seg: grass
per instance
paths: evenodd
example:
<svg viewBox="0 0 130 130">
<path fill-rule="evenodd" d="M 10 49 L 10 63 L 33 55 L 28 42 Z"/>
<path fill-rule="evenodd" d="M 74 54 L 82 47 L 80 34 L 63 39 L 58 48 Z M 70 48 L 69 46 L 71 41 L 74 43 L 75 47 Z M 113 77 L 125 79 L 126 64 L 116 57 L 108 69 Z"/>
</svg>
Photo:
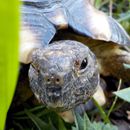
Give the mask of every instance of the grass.
<svg viewBox="0 0 130 130">
<path fill-rule="evenodd" d="M 2 0 L 0 3 L 0 18 L 1 16 L 0 25 L 0 130 L 3 130 L 4 128 L 5 121 L 7 112 L 10 106 L 10 104 L 12 100 L 16 84 L 16 82 L 18 71 L 18 40 L 19 16 L 18 12 L 19 8 L 19 2 L 16 0 L 11 0 L 13 1 L 7 0 Z"/>
</svg>

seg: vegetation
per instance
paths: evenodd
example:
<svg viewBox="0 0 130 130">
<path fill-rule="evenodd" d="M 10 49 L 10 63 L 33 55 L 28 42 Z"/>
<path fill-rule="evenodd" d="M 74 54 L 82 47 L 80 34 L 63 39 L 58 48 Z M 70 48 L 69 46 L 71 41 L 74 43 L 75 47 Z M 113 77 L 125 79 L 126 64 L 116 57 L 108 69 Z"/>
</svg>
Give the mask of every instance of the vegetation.
<svg viewBox="0 0 130 130">
<path fill-rule="evenodd" d="M 0 6 L 0 18 L 1 16 L 0 25 L 0 130 L 3 130 L 4 128 L 4 124 L 6 117 L 6 115 L 10 105 L 14 92 L 16 84 L 17 75 L 18 71 L 18 18 L 19 14 L 18 13 L 18 6 L 19 4 L 17 0 L 11 0 L 13 1 L 7 0 L 2 0 Z"/>
<path fill-rule="evenodd" d="M 115 98 L 112 107 L 106 110 L 98 105 L 95 101 L 95 105 L 99 108 L 97 109 L 91 113 L 88 113 L 89 117 L 91 117 L 90 120 L 86 114 L 82 117 L 75 113 L 75 122 L 74 124 L 70 124 L 65 122 L 54 112 L 45 108 L 43 105 L 35 105 L 28 103 L 29 102 L 22 104 L 23 108 L 18 108 L 17 112 L 11 113 L 7 119 L 9 123 L 8 124 L 6 129 L 9 130 L 117 130 L 117 127 L 111 124 L 110 117 L 109 117 L 111 112 L 115 110 L 115 102 L 118 100 L 116 96 Z M 1 82 L 0 91 L 0 130 L 4 130 L 4 126 L 7 112 L 10 106 L 16 84 L 18 69 L 18 29 L 19 13 L 18 15 L 19 2 L 16 0 L 11 1 L 7 0 L 2 0 L 0 6 L 0 15 L 2 19 L 0 21 L 0 77 L 0 84 Z M 98 8 L 102 10 L 116 18 L 123 26 L 127 31 L 130 35 L 130 0 L 95 0 L 95 4 L 96 8 Z M 114 94 L 127 101 L 130 102 L 130 98 L 129 94 L 130 92 L 130 88 L 127 88 L 129 89 L 119 91 L 114 93 Z M 100 113 L 100 122 L 95 122 L 95 119 L 94 114 L 96 113 Z M 126 67 L 130 67 L 127 64 Z"/>
</svg>

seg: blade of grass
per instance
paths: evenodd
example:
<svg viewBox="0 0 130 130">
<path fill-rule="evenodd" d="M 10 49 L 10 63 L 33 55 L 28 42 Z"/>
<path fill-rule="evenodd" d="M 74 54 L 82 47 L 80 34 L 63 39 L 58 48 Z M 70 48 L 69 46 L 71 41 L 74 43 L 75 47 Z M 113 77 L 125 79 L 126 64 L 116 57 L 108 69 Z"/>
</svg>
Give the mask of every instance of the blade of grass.
<svg viewBox="0 0 130 130">
<path fill-rule="evenodd" d="M 0 25 L 0 130 L 3 130 L 4 128 L 5 121 L 7 112 L 11 103 L 15 88 L 18 70 L 18 25 L 19 15 L 18 11 L 19 7 L 19 1 L 17 0 L 2 0 L 0 3 L 0 18 L 1 16 Z"/>
<path fill-rule="evenodd" d="M 58 124 L 59 130 L 67 130 L 62 120 L 59 118 L 59 123 Z"/>
<path fill-rule="evenodd" d="M 92 99 L 95 105 L 99 110 L 101 116 L 105 123 L 110 123 L 110 121 L 105 112 L 103 109 L 93 97 Z"/>
<path fill-rule="evenodd" d="M 40 110 L 46 107 L 42 105 L 38 106 L 37 106 L 33 108 L 29 109 L 28 110 L 28 111 L 33 112 Z M 24 110 L 19 112 L 14 113 L 14 116 L 18 116 L 26 114 Z"/>
<path fill-rule="evenodd" d="M 113 0 L 110 0 L 109 3 L 109 16 L 112 16 L 112 10 L 113 4 Z"/>
<path fill-rule="evenodd" d="M 23 127 L 18 123 L 14 121 L 13 120 L 13 124 L 19 128 L 19 130 L 23 130 Z"/>
<path fill-rule="evenodd" d="M 130 11 L 122 17 L 117 20 L 119 22 L 125 21 L 129 19 L 130 19 Z"/>
<path fill-rule="evenodd" d="M 25 112 L 28 116 L 33 122 L 37 127 L 39 130 L 50 130 L 50 125 L 45 123 L 45 122 L 32 113 L 27 110 L 25 110 Z"/>
<path fill-rule="evenodd" d="M 94 4 L 96 8 L 98 8 L 99 10 L 101 3 L 102 0 L 96 0 Z"/>
<path fill-rule="evenodd" d="M 107 117 L 108 119 L 112 111 L 113 110 L 118 98 L 116 95 L 115 98 L 112 104 L 112 105 L 109 110 L 107 114 Z M 119 81 L 118 90 L 120 90 L 122 82 L 121 78 Z"/>
</svg>

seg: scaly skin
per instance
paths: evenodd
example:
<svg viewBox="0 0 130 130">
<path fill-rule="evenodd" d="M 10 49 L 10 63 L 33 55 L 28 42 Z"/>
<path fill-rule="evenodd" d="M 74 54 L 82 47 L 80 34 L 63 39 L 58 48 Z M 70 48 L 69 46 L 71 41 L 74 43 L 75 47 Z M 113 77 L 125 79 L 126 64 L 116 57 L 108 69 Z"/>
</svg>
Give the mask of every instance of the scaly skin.
<svg viewBox="0 0 130 130">
<path fill-rule="evenodd" d="M 91 51 L 84 45 L 80 43 L 75 41 L 71 41 L 67 40 L 68 41 L 59 41 L 49 45 L 49 46 L 42 49 L 38 49 L 34 51 L 32 59 L 32 62 L 30 66 L 29 73 L 30 85 L 34 93 L 38 99 L 39 100 L 48 107 L 58 111 L 59 112 L 65 111 L 73 108 L 79 104 L 80 104 L 88 100 L 96 91 L 97 87 L 99 83 L 99 76 L 97 67 L 97 63 L 95 57 Z M 83 59 L 87 60 L 87 65 L 83 64 Z"/>
</svg>

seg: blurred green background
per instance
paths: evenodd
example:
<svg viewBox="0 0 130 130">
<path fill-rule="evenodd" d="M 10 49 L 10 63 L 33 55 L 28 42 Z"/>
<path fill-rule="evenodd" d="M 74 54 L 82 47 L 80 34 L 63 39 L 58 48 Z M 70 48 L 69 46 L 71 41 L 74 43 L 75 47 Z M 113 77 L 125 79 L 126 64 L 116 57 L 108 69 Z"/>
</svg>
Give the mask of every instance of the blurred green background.
<svg viewBox="0 0 130 130">
<path fill-rule="evenodd" d="M 14 92 L 16 84 L 17 75 L 18 71 L 18 38 L 19 32 L 18 34 L 19 22 L 19 2 L 16 0 L 1 0 L 0 3 L 0 130 L 3 130 L 4 128 L 4 123 L 6 118 L 6 114 L 10 105 Z"/>
</svg>

